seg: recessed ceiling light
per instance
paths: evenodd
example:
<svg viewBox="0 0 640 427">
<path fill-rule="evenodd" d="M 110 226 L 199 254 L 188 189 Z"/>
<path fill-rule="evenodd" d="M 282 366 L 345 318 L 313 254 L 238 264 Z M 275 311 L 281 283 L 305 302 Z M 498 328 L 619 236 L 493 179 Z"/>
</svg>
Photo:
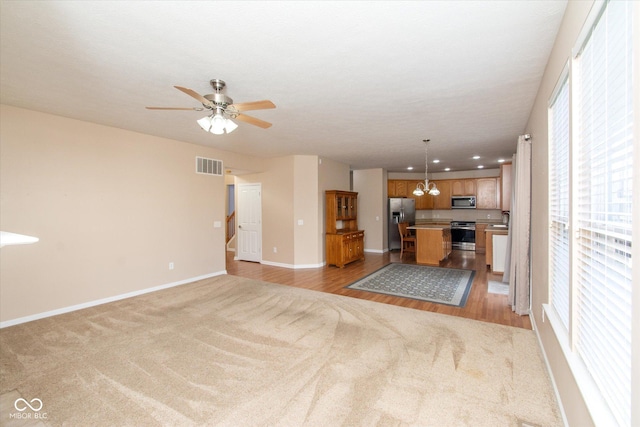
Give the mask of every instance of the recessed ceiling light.
<svg viewBox="0 0 640 427">
<path fill-rule="evenodd" d="M 413 170 L 413 168 L 414 167 L 411 166 L 407 167 L 407 170 Z"/>
<path fill-rule="evenodd" d="M 472 157 L 474 160 L 480 159 L 480 156 L 478 155 L 476 155 Z"/>
<path fill-rule="evenodd" d="M 480 169 L 484 168 L 484 166 L 482 165 L 478 165 L 477 168 Z"/>
<path fill-rule="evenodd" d="M 450 171 L 450 168 L 448 167 L 443 170 L 445 171 Z"/>
<path fill-rule="evenodd" d="M 434 158 L 433 163 L 438 163 L 441 161 L 439 159 L 435 159 Z"/>
<path fill-rule="evenodd" d="M 501 163 L 505 162 L 505 159 L 499 159 L 498 162 Z"/>
</svg>

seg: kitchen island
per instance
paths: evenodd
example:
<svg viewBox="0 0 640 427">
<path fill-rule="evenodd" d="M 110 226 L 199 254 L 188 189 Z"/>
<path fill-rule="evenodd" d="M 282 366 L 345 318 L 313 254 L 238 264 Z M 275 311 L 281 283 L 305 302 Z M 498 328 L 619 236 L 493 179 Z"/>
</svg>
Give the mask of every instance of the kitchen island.
<svg viewBox="0 0 640 427">
<path fill-rule="evenodd" d="M 449 225 L 424 225 L 416 225 L 408 227 L 409 230 L 414 230 L 416 237 L 416 263 L 420 264 L 439 265 L 440 261 L 448 257 L 452 250 L 451 237 L 451 230 Z"/>
</svg>

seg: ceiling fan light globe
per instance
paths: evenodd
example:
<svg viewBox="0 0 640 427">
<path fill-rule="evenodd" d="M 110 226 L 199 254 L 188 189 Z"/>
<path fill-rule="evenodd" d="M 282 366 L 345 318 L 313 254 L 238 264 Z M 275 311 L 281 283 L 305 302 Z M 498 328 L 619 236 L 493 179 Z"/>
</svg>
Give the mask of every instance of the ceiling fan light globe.
<svg viewBox="0 0 640 427">
<path fill-rule="evenodd" d="M 211 127 L 211 118 L 208 116 L 207 116 L 197 120 L 197 122 L 203 130 L 208 131 L 206 132 L 210 131 Z"/>
<path fill-rule="evenodd" d="M 211 120 L 211 128 L 210 132 L 217 135 L 223 134 L 225 129 L 226 123 L 226 119 L 220 114 L 216 114 Z"/>
<path fill-rule="evenodd" d="M 227 133 L 230 133 L 234 131 L 238 126 L 238 125 L 231 120 L 227 118 L 225 128 Z"/>
</svg>

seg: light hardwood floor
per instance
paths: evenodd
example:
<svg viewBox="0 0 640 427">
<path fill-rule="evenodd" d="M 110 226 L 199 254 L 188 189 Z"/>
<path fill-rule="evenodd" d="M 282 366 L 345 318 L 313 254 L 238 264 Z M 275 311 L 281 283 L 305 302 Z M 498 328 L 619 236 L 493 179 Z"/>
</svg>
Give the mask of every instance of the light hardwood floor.
<svg viewBox="0 0 640 427">
<path fill-rule="evenodd" d="M 365 261 L 356 261 L 342 268 L 331 266 L 309 269 L 292 269 L 242 261 L 234 261 L 234 252 L 227 252 L 226 267 L 228 274 L 275 283 L 374 301 L 411 308 L 517 327 L 531 329 L 530 317 L 516 315 L 508 304 L 506 295 L 488 294 L 488 280 L 500 281 L 502 276 L 488 273 L 485 264 L 485 255 L 467 251 L 455 251 L 440 265 L 444 267 L 471 269 L 477 271 L 474 279 L 466 305 L 462 308 L 350 289 L 345 289 L 346 286 L 391 262 L 400 262 L 399 250 L 382 254 L 365 253 Z M 405 254 L 402 262 L 416 264 L 413 254 Z"/>
</svg>

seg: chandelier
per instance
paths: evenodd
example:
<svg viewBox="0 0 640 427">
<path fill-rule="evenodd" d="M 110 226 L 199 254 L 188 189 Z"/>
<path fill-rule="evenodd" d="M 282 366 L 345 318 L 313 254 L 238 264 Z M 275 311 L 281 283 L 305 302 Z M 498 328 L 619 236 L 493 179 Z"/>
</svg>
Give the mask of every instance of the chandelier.
<svg viewBox="0 0 640 427">
<path fill-rule="evenodd" d="M 419 182 L 413 192 L 413 195 L 418 196 L 424 196 L 425 192 L 433 196 L 436 196 L 440 194 L 440 192 L 434 182 L 429 183 L 427 172 L 428 172 L 428 144 L 431 141 L 428 139 L 422 141 L 425 143 L 425 183 Z"/>
</svg>

